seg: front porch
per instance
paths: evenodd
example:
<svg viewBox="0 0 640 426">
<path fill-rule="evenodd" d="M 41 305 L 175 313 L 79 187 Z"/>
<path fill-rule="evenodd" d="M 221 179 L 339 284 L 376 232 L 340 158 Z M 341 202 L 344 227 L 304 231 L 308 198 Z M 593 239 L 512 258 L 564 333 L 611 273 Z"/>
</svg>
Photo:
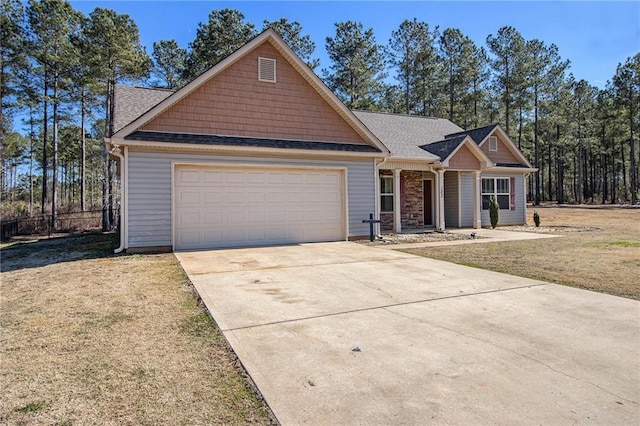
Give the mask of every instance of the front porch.
<svg viewBox="0 0 640 426">
<path fill-rule="evenodd" d="M 448 227 L 459 228 L 481 228 L 480 171 L 436 170 L 415 170 L 379 168 L 379 217 L 381 221 L 378 232 L 413 233 L 443 231 Z"/>
</svg>

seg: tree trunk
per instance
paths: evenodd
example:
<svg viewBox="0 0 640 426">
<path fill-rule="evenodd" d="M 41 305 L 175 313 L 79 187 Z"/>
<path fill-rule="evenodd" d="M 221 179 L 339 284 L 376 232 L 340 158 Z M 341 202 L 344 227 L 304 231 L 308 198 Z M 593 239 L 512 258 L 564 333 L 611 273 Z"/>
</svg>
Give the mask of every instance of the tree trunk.
<svg viewBox="0 0 640 426">
<path fill-rule="evenodd" d="M 85 92 L 85 88 L 83 86 L 81 96 L 81 159 L 80 182 L 80 208 L 82 212 L 86 211 L 86 149 L 85 122 L 86 118 L 85 109 L 86 96 Z"/>
<path fill-rule="evenodd" d="M 537 84 L 534 88 L 534 155 L 535 167 L 538 168 L 540 167 L 539 160 L 539 153 L 538 130 L 538 89 Z M 540 172 L 538 169 L 535 173 L 535 205 L 540 205 Z"/>
<path fill-rule="evenodd" d="M 48 92 L 48 87 L 47 72 L 45 71 L 44 77 L 43 116 L 43 141 L 42 164 L 42 185 L 41 208 L 42 215 L 44 215 L 46 211 L 47 198 L 47 165 L 48 161 L 47 154 L 48 130 L 48 102 L 47 98 Z"/>
<path fill-rule="evenodd" d="M 59 78 L 57 70 L 54 74 L 53 101 L 53 109 L 52 113 L 53 117 L 53 137 L 52 166 L 53 170 L 51 198 L 51 226 L 52 230 L 56 231 L 57 199 L 58 167 L 58 102 L 59 104 L 58 95 L 58 90 Z"/>
</svg>

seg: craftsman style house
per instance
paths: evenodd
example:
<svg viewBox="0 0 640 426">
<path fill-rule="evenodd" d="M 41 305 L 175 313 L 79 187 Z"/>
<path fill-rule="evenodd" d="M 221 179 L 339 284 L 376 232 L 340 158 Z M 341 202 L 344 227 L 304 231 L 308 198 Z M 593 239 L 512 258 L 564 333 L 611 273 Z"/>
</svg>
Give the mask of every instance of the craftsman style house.
<svg viewBox="0 0 640 426">
<path fill-rule="evenodd" d="M 465 131 L 448 120 L 349 110 L 273 31 L 268 29 L 218 64 L 177 91 L 116 86 L 115 133 L 106 140 L 113 156 L 119 159 L 122 184 L 121 249 L 177 250 L 343 240 L 368 236 L 368 225 L 362 221 L 373 214 L 382 220 L 378 231 L 400 232 L 415 228 L 476 227 L 488 226 L 488 199 L 495 195 L 501 207 L 500 224 L 523 224 L 526 219 L 525 179 L 534 169 L 498 124 Z"/>
</svg>

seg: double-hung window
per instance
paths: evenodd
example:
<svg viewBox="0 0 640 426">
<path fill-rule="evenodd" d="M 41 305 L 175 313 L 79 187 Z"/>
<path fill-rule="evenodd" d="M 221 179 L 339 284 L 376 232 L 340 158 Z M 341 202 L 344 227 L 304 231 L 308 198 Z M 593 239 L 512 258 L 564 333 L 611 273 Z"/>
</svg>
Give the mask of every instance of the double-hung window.
<svg viewBox="0 0 640 426">
<path fill-rule="evenodd" d="M 393 206 L 394 204 L 393 199 L 394 195 L 393 190 L 393 177 L 380 177 L 380 193 L 381 197 L 380 204 L 382 213 L 389 212 L 393 212 Z"/>
<path fill-rule="evenodd" d="M 510 178 L 482 178 L 482 210 L 489 210 L 489 205 L 491 197 L 495 197 L 496 198 L 501 210 L 510 210 Z"/>
</svg>

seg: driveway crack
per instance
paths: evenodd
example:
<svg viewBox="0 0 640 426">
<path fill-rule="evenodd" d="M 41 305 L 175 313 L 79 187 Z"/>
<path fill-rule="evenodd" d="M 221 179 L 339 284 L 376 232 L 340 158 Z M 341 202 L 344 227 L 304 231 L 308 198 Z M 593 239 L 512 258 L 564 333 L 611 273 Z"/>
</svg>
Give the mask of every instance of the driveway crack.
<svg viewBox="0 0 640 426">
<path fill-rule="evenodd" d="M 454 329 L 419 318 L 406 315 L 390 310 L 389 307 L 383 307 L 384 310 L 392 314 L 408 319 L 420 322 L 431 326 L 449 331 L 465 337 L 471 339 L 487 344 L 537 363 L 556 373 L 563 375 L 568 378 L 581 382 L 594 387 L 614 397 L 618 398 L 635 405 L 639 405 L 637 401 L 630 400 L 620 395 L 614 393 L 602 387 L 597 384 L 572 375 L 553 367 L 545 362 L 531 356 L 497 344 L 493 342 L 476 336 L 470 335 Z"/>
</svg>

